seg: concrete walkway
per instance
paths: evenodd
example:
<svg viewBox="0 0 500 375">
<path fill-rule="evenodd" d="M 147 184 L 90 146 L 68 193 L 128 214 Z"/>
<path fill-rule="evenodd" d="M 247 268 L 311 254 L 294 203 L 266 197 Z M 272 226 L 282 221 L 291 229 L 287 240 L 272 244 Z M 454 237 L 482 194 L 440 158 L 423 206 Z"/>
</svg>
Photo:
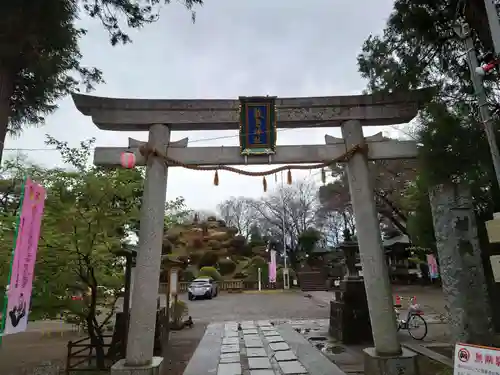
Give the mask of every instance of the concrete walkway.
<svg viewBox="0 0 500 375">
<path fill-rule="evenodd" d="M 318 375 L 341 375 L 345 373 L 314 347 L 288 323 L 277 324 L 273 325 L 268 319 L 259 321 L 253 321 L 214 323 L 208 326 L 204 336 L 185 370 L 184 375 L 297 375 L 301 374 Z"/>
</svg>

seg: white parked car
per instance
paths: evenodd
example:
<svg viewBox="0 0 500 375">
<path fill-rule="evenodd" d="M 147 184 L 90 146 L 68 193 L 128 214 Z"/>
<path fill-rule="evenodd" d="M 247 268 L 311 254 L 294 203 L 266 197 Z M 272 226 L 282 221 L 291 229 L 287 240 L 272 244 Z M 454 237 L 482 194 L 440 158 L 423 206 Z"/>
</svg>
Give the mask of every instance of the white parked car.
<svg viewBox="0 0 500 375">
<path fill-rule="evenodd" d="M 205 298 L 212 299 L 218 295 L 218 286 L 216 282 L 212 278 L 206 277 L 202 277 L 196 279 L 192 281 L 188 288 L 188 296 L 189 300 L 193 300 L 197 298 Z"/>
</svg>

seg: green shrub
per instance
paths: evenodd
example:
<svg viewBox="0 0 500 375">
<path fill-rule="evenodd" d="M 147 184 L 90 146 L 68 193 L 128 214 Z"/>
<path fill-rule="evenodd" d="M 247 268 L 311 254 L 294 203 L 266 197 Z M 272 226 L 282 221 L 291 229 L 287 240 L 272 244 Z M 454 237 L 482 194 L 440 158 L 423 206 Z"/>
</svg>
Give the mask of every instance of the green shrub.
<svg viewBox="0 0 500 375">
<path fill-rule="evenodd" d="M 189 269 L 186 269 L 182 271 L 180 277 L 181 281 L 189 282 L 190 281 L 194 280 L 196 277 L 193 271 Z"/>
<path fill-rule="evenodd" d="M 209 240 L 207 243 L 208 247 L 209 247 L 214 250 L 217 250 L 221 248 L 221 242 L 217 240 Z"/>
<path fill-rule="evenodd" d="M 268 262 L 262 257 L 260 256 L 255 256 L 250 260 L 249 265 L 251 267 L 263 268 L 268 266 Z"/>
<path fill-rule="evenodd" d="M 219 270 L 222 275 L 226 275 L 230 274 L 234 272 L 236 268 L 236 263 L 234 262 L 230 259 L 221 259 L 218 264 L 219 264 Z"/>
<path fill-rule="evenodd" d="M 234 280 L 235 279 L 246 279 L 248 276 L 248 274 L 244 272 L 238 272 L 233 275 Z"/>
<path fill-rule="evenodd" d="M 231 246 L 236 248 L 240 248 L 244 246 L 246 243 L 246 239 L 244 236 L 238 235 L 231 239 Z"/>
<path fill-rule="evenodd" d="M 248 262 L 249 260 L 250 259 L 246 257 L 241 255 L 232 255 L 230 256 L 231 260 L 232 260 L 237 263 L 244 262 Z"/>
<path fill-rule="evenodd" d="M 203 254 L 198 263 L 198 264 L 200 268 L 207 267 L 213 267 L 217 264 L 218 260 L 218 256 L 215 252 L 211 251 L 208 251 Z"/>
<path fill-rule="evenodd" d="M 175 326 L 180 326 L 183 320 L 188 314 L 188 308 L 187 304 L 184 301 L 176 299 L 170 308 L 170 316 Z"/>
<path fill-rule="evenodd" d="M 200 260 L 205 253 L 204 251 L 194 251 L 196 252 L 191 252 L 189 255 L 190 264 L 194 265 L 198 265 Z"/>
<path fill-rule="evenodd" d="M 218 281 L 222 280 L 221 279 L 221 276 L 219 272 L 214 267 L 208 266 L 204 266 L 206 267 L 203 267 L 199 270 L 198 277 L 210 277 L 215 280 Z"/>
<path fill-rule="evenodd" d="M 246 279 L 250 281 L 258 281 L 258 269 L 261 268 L 261 279 L 263 282 L 268 280 L 269 274 L 269 268 L 268 264 L 265 259 L 259 256 L 254 256 L 251 260 L 247 266 L 244 271 L 248 275 Z"/>
<path fill-rule="evenodd" d="M 191 245 L 194 249 L 199 249 L 203 248 L 204 244 L 202 239 L 200 238 L 194 238 Z"/>
</svg>

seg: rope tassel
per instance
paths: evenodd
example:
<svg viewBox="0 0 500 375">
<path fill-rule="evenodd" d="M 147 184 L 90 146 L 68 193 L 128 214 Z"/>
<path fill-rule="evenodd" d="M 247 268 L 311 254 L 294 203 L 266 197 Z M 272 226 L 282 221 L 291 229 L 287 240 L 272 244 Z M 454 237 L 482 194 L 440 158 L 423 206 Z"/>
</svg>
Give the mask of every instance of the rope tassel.
<svg viewBox="0 0 500 375">
<path fill-rule="evenodd" d="M 290 168 L 287 173 L 287 184 L 290 185 L 292 184 L 292 176 Z"/>
<path fill-rule="evenodd" d="M 214 181 L 213 182 L 215 186 L 219 186 L 219 179 L 218 172 L 216 169 L 214 177 Z"/>
<path fill-rule="evenodd" d="M 265 175 L 263 178 L 263 191 L 266 192 L 267 192 L 267 183 Z"/>
</svg>

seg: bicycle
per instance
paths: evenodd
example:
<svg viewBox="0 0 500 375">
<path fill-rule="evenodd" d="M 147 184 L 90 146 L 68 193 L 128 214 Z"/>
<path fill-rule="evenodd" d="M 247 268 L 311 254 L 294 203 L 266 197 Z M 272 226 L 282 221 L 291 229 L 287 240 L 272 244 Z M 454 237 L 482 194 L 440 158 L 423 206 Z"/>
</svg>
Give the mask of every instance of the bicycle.
<svg viewBox="0 0 500 375">
<path fill-rule="evenodd" d="M 425 320 L 422 316 L 424 314 L 420 306 L 414 303 L 414 299 L 413 297 L 409 299 L 409 304 L 406 319 L 400 319 L 401 314 L 400 309 L 403 306 L 400 304 L 394 304 L 394 310 L 396 314 L 397 330 L 406 329 L 411 337 L 416 340 L 423 340 L 426 336 L 428 331 L 427 324 Z M 421 328 L 421 331 L 418 329 Z"/>
</svg>

